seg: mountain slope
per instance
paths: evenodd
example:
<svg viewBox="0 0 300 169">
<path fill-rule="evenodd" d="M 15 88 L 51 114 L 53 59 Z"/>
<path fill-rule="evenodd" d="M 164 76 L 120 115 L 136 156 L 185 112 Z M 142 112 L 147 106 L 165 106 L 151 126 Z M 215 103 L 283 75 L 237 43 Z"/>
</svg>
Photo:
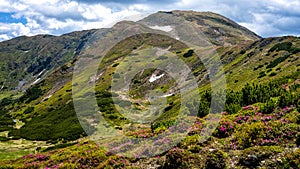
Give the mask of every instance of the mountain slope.
<svg viewBox="0 0 300 169">
<path fill-rule="evenodd" d="M 178 17 L 190 22 L 195 25 L 212 44 L 222 46 L 229 46 L 243 44 L 254 41 L 259 40 L 261 37 L 252 32 L 246 28 L 241 26 L 227 18 L 218 14 L 210 12 L 181 11 L 173 11 L 169 12 L 159 12 L 151 15 L 143 19 L 139 22 L 152 27 L 159 26 L 164 27 L 178 23 Z M 182 30 L 185 31 L 193 31 L 191 30 Z"/>
<path fill-rule="evenodd" d="M 35 150 L 44 152 L 29 155 L 14 161 L 0 163 L 2 165 L 17 167 L 65 167 L 132 168 L 136 167 L 143 168 L 224 168 L 287 167 L 296 168 L 299 164 L 299 152 L 296 148 L 300 143 L 299 109 L 300 103 L 299 96 L 300 62 L 299 58 L 300 48 L 300 39 L 295 37 L 261 38 L 248 30 L 217 14 L 186 11 L 173 11 L 156 13 L 136 23 L 127 21 L 121 22 L 108 29 L 94 30 L 85 40 L 75 60 L 71 59 L 63 63 L 49 75 L 29 88 L 22 96 L 18 97 L 9 96 L 1 100 L 0 126 L 6 135 L 0 139 L 6 139 L 4 146 L 12 145 L 13 139 L 23 138 L 34 141 L 41 140 L 54 144 L 45 145 Z M 169 130 L 178 116 L 178 111 L 182 101 L 179 91 L 180 87 L 168 72 L 151 68 L 139 71 L 134 75 L 129 87 L 129 97 L 124 97 L 122 91 L 111 90 L 111 86 L 123 81 L 122 74 L 130 73 L 136 67 L 147 68 L 146 61 L 154 63 L 165 63 L 164 67 L 170 67 L 172 60 L 175 56 L 181 60 L 190 68 L 199 88 L 201 103 L 197 105 L 192 102 L 185 108 L 187 112 L 191 111 L 197 106 L 201 109 L 195 114 L 191 114 L 191 118 L 197 115 L 196 121 L 184 139 L 172 149 L 156 157 L 145 159 L 137 157 L 150 150 L 146 147 L 134 158 L 129 158 L 116 155 L 112 155 L 115 149 L 123 150 L 123 146 L 111 147 L 106 144 L 96 145 L 92 143 L 78 140 L 87 140 L 86 135 L 78 121 L 73 103 L 76 99 L 72 90 L 83 81 L 89 87 L 78 94 L 82 100 L 91 96 L 94 91 L 99 110 L 109 125 L 130 138 L 148 138 Z M 206 142 L 200 142 L 202 137 L 201 132 L 208 114 L 212 95 L 207 69 L 201 61 L 208 59 L 220 58 L 225 72 L 227 84 L 225 111 L 217 128 Z M 141 110 L 146 110 L 150 108 L 149 93 L 155 90 L 166 98 L 166 107 L 160 112 L 155 112 L 149 116 L 135 116 L 139 121 L 133 121 L 129 115 L 136 115 L 132 112 L 121 114 L 118 110 L 117 105 L 129 105 Z M 191 48 L 179 40 L 189 39 L 189 32 L 179 34 L 180 27 L 172 24 L 181 22 L 194 29 L 190 34 L 203 32 L 214 48 L 216 52 L 209 52 L 200 56 L 196 55 L 197 48 Z M 87 67 L 78 68 L 82 73 L 77 84 L 71 81 L 75 65 L 82 61 Z M 85 124 L 91 128 L 88 132 L 96 131 L 98 119 L 87 119 Z M 108 142 L 112 144 L 127 144 L 122 140 L 114 139 Z M 188 82 L 191 78 L 183 76 L 179 78 L 180 82 Z M 155 58 L 155 54 L 162 50 L 166 52 Z M 80 106 L 89 110 L 90 103 Z M 89 72 L 93 67 L 98 71 L 94 74 Z M 112 48 L 104 49 L 110 44 L 114 44 Z M 171 30 L 168 34 L 162 28 Z M 102 63 L 97 62 L 99 58 L 103 58 Z M 95 91 L 92 83 L 95 78 Z M 182 74 L 185 69 L 179 69 Z M 167 141 L 162 138 L 161 142 Z"/>
<path fill-rule="evenodd" d="M 296 73 L 296 68 L 299 64 L 298 55 L 293 51 L 290 53 L 289 58 L 277 63 L 285 66 L 284 71 L 275 68 L 267 70 L 268 65 L 285 56 L 290 51 L 282 50 L 270 50 L 282 43 L 293 42 L 294 44 L 291 48 L 296 48 L 299 44 L 299 39 L 291 37 L 284 38 L 274 38 L 258 41 L 246 46 L 237 46 L 226 50 L 221 56 L 228 80 L 228 89 L 239 89 L 235 86 L 243 87 L 247 83 L 267 83 L 270 76 L 273 80 Z M 67 71 L 58 70 L 57 73 L 50 76 L 40 83 L 35 86 L 43 91 L 37 98 L 28 100 L 27 96 L 21 97 L 20 101 L 15 105 L 11 106 L 11 113 L 15 118 L 19 118 L 23 120 L 27 119 L 36 118 L 40 120 L 29 120 L 18 132 L 11 135 L 23 135 L 22 137 L 30 139 L 39 138 L 26 132 L 36 128 L 33 133 L 44 133 L 39 131 L 47 128 L 43 126 L 52 125 L 53 120 L 62 123 L 69 124 L 57 119 L 62 119 L 60 114 L 68 105 L 69 115 L 70 118 L 76 115 L 72 103 L 72 86 L 71 77 L 72 75 L 71 68 L 74 64 L 69 63 Z M 121 64 L 123 58 L 141 45 L 146 47 L 148 42 L 155 46 L 156 42 L 158 46 L 165 47 L 177 43 L 176 40 L 168 41 L 164 40 L 162 44 L 163 36 L 154 35 L 155 41 L 141 36 L 135 38 L 133 37 L 125 40 L 120 43 L 108 53 L 107 58 L 108 60 L 99 67 L 98 75 L 100 80 L 96 83 L 96 92 L 100 96 L 96 95 L 101 111 L 105 111 L 109 110 L 108 114 L 111 119 L 112 124 L 117 126 L 122 123 L 122 116 L 112 107 L 108 109 L 101 109 L 103 107 L 101 99 L 111 85 L 112 75 L 116 63 Z M 149 70 L 150 72 L 145 71 L 141 76 L 137 76 L 136 80 L 144 83 L 132 86 L 131 91 L 132 96 L 139 98 L 144 97 L 147 91 L 162 87 L 166 94 L 177 91 L 170 85 L 166 85 L 172 81 L 168 76 L 161 78 L 159 82 L 154 85 L 147 83 L 152 73 L 161 74 L 161 72 L 153 72 L 156 70 Z M 184 45 L 177 44 L 178 48 L 170 49 L 173 52 L 179 54 L 192 69 L 195 76 L 198 80 L 199 86 L 207 86 L 209 83 L 205 69 L 195 55 L 188 58 L 182 57 L 189 49 Z M 159 119 L 172 118 L 176 113 L 176 109 L 172 109 Z M 45 140 L 58 138 L 48 134 L 46 138 L 40 135 L 40 139 Z M 60 133 L 54 129 L 59 137 L 64 136 L 64 130 Z M 74 131 L 79 131 L 68 127 L 70 134 Z M 100 46 L 101 40 L 95 43 L 95 47 Z M 36 107 L 30 112 L 25 111 L 31 107 Z M 263 76 L 259 73 L 263 71 L 269 75 Z M 137 29 L 136 25 L 132 23 L 130 25 Z M 89 46 L 89 51 L 93 50 L 93 46 Z M 43 124 L 37 125 L 39 121 L 43 121 Z M 75 138 L 82 134 L 80 131 Z M 61 128 L 56 124 L 57 130 Z M 91 78 L 87 77 L 88 81 Z M 266 65 L 265 67 L 259 65 Z"/>
<path fill-rule="evenodd" d="M 87 31 L 75 32 L 63 35 L 58 37 L 49 35 L 41 35 L 30 37 L 19 37 L 11 40 L 5 41 L 0 43 L 0 58 L 1 62 L 0 64 L 1 68 L 0 73 L 0 81 L 1 91 L 5 91 L 25 89 L 31 84 L 38 79 L 46 76 L 50 74 L 56 68 L 60 66 L 69 61 L 79 54 L 81 49 L 94 30 Z"/>
</svg>

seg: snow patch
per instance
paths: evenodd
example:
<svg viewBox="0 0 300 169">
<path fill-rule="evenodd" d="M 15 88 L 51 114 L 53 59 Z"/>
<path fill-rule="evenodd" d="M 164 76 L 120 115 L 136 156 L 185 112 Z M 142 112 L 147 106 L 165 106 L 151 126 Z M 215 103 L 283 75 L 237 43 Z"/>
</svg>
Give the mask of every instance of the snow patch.
<svg viewBox="0 0 300 169">
<path fill-rule="evenodd" d="M 175 93 L 170 93 L 172 94 L 168 94 L 161 96 L 164 97 L 168 97 L 173 95 Z"/>
<path fill-rule="evenodd" d="M 47 70 L 45 69 L 41 71 L 37 76 L 38 78 L 41 74 L 42 76 L 42 72 L 43 73 Z"/>
<path fill-rule="evenodd" d="M 154 26 L 150 27 L 150 28 L 158 30 L 163 30 L 161 31 L 169 32 L 173 30 L 174 29 L 170 26 L 156 26 L 158 25 Z"/>
<path fill-rule="evenodd" d="M 152 75 L 149 80 L 150 83 L 151 81 L 151 83 L 163 77 L 165 74 L 162 74 L 158 76 L 154 75 Z"/>
<path fill-rule="evenodd" d="M 38 78 L 38 79 L 34 81 L 31 85 L 33 85 L 37 83 L 41 78 Z"/>
<path fill-rule="evenodd" d="M 0 90 L 2 90 L 4 88 L 6 81 L 6 79 L 5 79 L 2 86 Z"/>
<path fill-rule="evenodd" d="M 51 98 L 53 95 L 52 94 L 44 98 L 44 100 L 47 99 Z"/>
</svg>

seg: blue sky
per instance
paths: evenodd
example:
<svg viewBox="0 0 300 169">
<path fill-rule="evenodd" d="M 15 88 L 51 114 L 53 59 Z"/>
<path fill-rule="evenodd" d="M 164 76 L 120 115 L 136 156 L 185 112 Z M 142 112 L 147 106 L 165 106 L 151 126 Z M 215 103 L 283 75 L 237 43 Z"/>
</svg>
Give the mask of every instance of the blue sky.
<svg viewBox="0 0 300 169">
<path fill-rule="evenodd" d="M 3 23 L 20 23 L 25 24 L 27 23 L 26 18 L 22 17 L 17 18 L 13 16 L 16 14 L 13 12 L 0 12 L 0 22 Z"/>
<path fill-rule="evenodd" d="M 182 10 L 211 11 L 221 14 L 233 20 L 264 37 L 288 35 L 300 36 L 300 0 L 270 0 L 266 1 L 256 0 L 150 0 L 95 0 L 0 0 L 0 41 L 6 40 L 18 36 L 25 35 L 30 36 L 38 34 L 49 34 L 58 35 L 78 30 L 100 28 L 110 23 L 125 17 L 129 17 L 133 15 L 153 13 L 159 11 Z"/>
</svg>

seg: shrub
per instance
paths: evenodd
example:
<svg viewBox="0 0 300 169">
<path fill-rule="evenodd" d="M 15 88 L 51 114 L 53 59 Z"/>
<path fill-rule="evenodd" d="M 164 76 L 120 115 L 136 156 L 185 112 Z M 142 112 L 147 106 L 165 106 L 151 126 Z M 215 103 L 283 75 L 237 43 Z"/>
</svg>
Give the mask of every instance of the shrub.
<svg viewBox="0 0 300 169">
<path fill-rule="evenodd" d="M 273 72 L 268 76 L 272 77 L 277 75 L 277 73 Z"/>
<path fill-rule="evenodd" d="M 10 98 L 5 98 L 1 100 L 0 103 L 0 107 L 3 107 L 12 103 L 13 103 L 13 100 Z"/>
<path fill-rule="evenodd" d="M 280 142 L 284 142 L 284 140 L 290 140 L 294 139 L 297 130 L 298 132 L 299 128 L 300 127 L 292 123 L 290 124 L 283 123 L 280 121 L 272 121 L 268 122 L 269 118 L 266 121 L 266 117 L 263 122 L 248 123 L 244 123 L 239 126 L 235 129 L 234 138 L 233 140 L 237 142 L 238 144 L 238 148 L 245 149 L 243 148 L 248 148 L 253 146 L 262 145 L 275 145 L 279 143 Z"/>
<path fill-rule="evenodd" d="M 280 147 L 274 146 L 261 146 L 257 147 L 252 147 L 244 150 L 241 154 L 238 161 L 238 164 L 244 166 L 251 168 L 255 168 L 260 165 L 258 164 L 265 159 L 270 158 L 268 157 L 273 156 L 284 151 L 284 149 Z"/>
<path fill-rule="evenodd" d="M 286 157 L 284 168 L 300 168 L 300 149 L 296 149 L 295 151 L 288 153 L 284 156 Z"/>
<path fill-rule="evenodd" d="M 115 65 L 114 63 L 112 67 L 116 67 L 120 64 L 119 63 L 115 63 Z"/>
<path fill-rule="evenodd" d="M 66 65 L 64 65 L 61 67 L 62 71 L 66 71 L 69 67 Z"/>
<path fill-rule="evenodd" d="M 261 106 L 261 112 L 265 114 L 267 114 L 272 113 L 274 109 L 277 105 L 277 102 L 272 99 L 269 99 L 266 103 Z"/>
<path fill-rule="evenodd" d="M 33 118 L 29 121 L 23 126 L 19 129 L 15 129 L 9 132 L 9 136 L 12 136 L 17 138 L 21 137 L 30 140 L 55 140 L 59 139 L 70 140 L 76 140 L 82 136 L 86 136 L 85 132 L 82 128 L 79 122 L 75 112 L 74 108 L 71 103 L 66 105 L 49 113 L 45 113 L 39 116 Z M 91 132 L 95 130 L 91 126 Z"/>
<path fill-rule="evenodd" d="M 160 57 L 156 58 L 156 60 L 164 60 L 169 58 L 166 56 L 158 56 Z"/>
<path fill-rule="evenodd" d="M 279 43 L 273 46 L 268 52 L 272 52 L 276 50 L 277 51 L 285 50 L 288 51 L 290 50 L 292 46 L 292 42 L 281 42 L 283 43 Z"/>
<path fill-rule="evenodd" d="M 260 72 L 258 78 L 262 78 L 262 77 L 266 76 L 266 73 L 264 72 Z"/>
<path fill-rule="evenodd" d="M 246 50 L 241 50 L 240 53 L 242 55 L 246 53 Z"/>
<path fill-rule="evenodd" d="M 287 59 L 290 55 L 289 54 L 284 56 L 283 56 L 276 59 L 267 65 L 266 69 L 267 67 L 267 69 L 275 67 L 279 64 Z"/>
<path fill-rule="evenodd" d="M 265 65 L 260 65 L 256 67 L 252 70 L 256 70 L 261 68 Z"/>
<path fill-rule="evenodd" d="M 38 87 L 40 86 L 35 86 L 30 88 L 26 91 L 26 93 L 18 100 L 22 101 L 26 101 L 26 103 L 28 103 L 39 98 L 43 93 L 43 91 Z"/>
<path fill-rule="evenodd" d="M 24 111 L 23 113 L 25 114 L 28 114 L 34 111 L 34 107 L 29 107 L 25 110 Z"/>
<path fill-rule="evenodd" d="M 3 142 L 11 140 L 10 139 L 6 137 L 0 136 L 0 141 Z"/>
<path fill-rule="evenodd" d="M 187 51 L 189 52 L 187 52 L 182 56 L 186 58 L 191 56 L 195 53 L 194 52 L 191 48 L 190 50 Z"/>
<path fill-rule="evenodd" d="M 220 150 L 216 150 L 209 152 L 206 158 L 207 159 L 205 164 L 205 168 L 208 169 L 223 169 L 227 167 L 228 155 L 224 152 Z"/>
<path fill-rule="evenodd" d="M 188 163 L 188 152 L 186 150 L 178 148 L 174 148 L 170 150 L 169 151 L 166 155 L 166 159 L 165 164 L 163 167 L 164 168 L 187 168 Z"/>
</svg>

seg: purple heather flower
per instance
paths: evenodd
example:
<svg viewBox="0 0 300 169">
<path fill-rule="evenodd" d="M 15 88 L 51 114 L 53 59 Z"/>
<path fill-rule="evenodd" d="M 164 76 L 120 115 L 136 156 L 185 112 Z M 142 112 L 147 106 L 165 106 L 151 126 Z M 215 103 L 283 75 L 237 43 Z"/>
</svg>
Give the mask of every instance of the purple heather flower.
<svg viewBox="0 0 300 169">
<path fill-rule="evenodd" d="M 226 132 L 226 128 L 222 125 L 220 129 L 220 130 L 224 132 L 225 130 Z"/>
</svg>

